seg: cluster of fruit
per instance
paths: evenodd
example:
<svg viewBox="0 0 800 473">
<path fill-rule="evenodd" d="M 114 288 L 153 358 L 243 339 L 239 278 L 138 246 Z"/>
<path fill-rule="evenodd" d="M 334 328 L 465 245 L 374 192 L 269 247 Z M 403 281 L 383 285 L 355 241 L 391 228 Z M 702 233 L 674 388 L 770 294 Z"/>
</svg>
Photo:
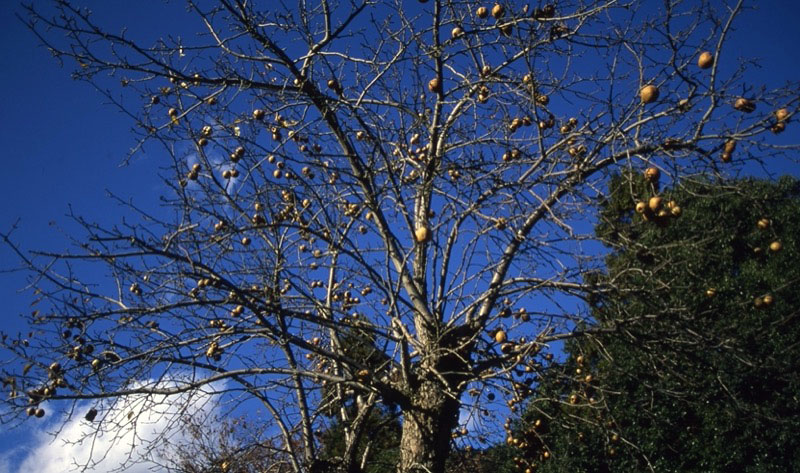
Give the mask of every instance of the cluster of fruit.
<svg viewBox="0 0 800 473">
<path fill-rule="evenodd" d="M 653 221 L 661 225 L 667 225 L 670 219 L 680 217 L 682 210 L 680 206 L 674 201 L 669 201 L 664 204 L 663 199 L 659 196 L 652 196 L 647 202 L 641 201 L 636 203 L 635 211 L 642 216 L 643 220 L 648 221 Z"/>
<path fill-rule="evenodd" d="M 653 195 L 646 201 L 640 201 L 636 203 L 635 208 L 636 213 L 640 215 L 644 221 L 653 221 L 660 225 L 667 225 L 672 218 L 680 217 L 682 210 L 680 206 L 674 201 L 664 202 L 663 198 L 657 195 Z M 650 167 L 645 170 L 644 175 L 646 181 L 651 184 L 654 190 L 658 188 L 658 181 L 660 177 L 660 171 L 654 167 Z"/>
<path fill-rule="evenodd" d="M 780 108 L 774 112 L 769 127 L 772 132 L 776 134 L 783 132 L 785 130 L 790 114 L 789 110 L 785 108 Z M 642 104 L 649 104 L 654 102 L 659 99 L 660 93 L 658 87 L 652 84 L 647 84 L 640 89 L 639 93 L 640 99 Z M 733 103 L 733 108 L 738 111 L 745 113 L 752 113 L 756 108 L 756 101 L 743 97 L 737 97 Z M 714 63 L 714 58 L 711 52 L 706 51 L 699 55 L 697 63 L 698 67 L 702 69 L 709 69 Z M 731 161 L 732 154 L 736 146 L 736 141 L 731 139 L 724 143 L 723 151 L 721 156 L 721 160 L 726 163 Z M 688 99 L 682 99 L 679 103 L 682 109 L 687 109 L 688 105 Z"/>
</svg>

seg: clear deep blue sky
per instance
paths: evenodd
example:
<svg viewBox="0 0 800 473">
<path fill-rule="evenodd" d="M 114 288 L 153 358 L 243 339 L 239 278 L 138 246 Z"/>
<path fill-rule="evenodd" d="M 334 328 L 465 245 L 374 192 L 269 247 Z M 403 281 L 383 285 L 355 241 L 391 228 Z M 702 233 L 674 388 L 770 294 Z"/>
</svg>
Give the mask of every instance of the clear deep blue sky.
<svg viewBox="0 0 800 473">
<path fill-rule="evenodd" d="M 37 40 L 15 16 L 19 9 L 13 0 L 0 0 L 0 47 L 2 51 L 2 72 L 0 76 L 0 140 L 2 144 L 2 166 L 0 173 L 0 232 L 7 233 L 16 222 L 15 240 L 27 248 L 65 248 L 66 240 L 49 222 L 54 222 L 70 230 L 66 215 L 71 207 L 77 213 L 105 222 L 119 222 L 123 216 L 118 205 L 106 197 L 107 189 L 147 207 L 155 204 L 154 197 L 163 191 L 157 173 L 159 157 L 154 147 L 154 155 L 139 155 L 128 168 L 118 166 L 134 142 L 129 132 L 132 122 L 112 106 L 103 103 L 103 97 L 89 85 L 69 79 L 70 65 L 62 69 Z M 738 56 L 759 58 L 763 67 L 749 74 L 752 83 L 776 86 L 788 79 L 800 79 L 800 31 L 796 24 L 800 14 L 800 2 L 792 0 L 761 0 L 759 9 L 738 22 L 728 52 L 730 60 Z M 199 25 L 185 21 L 183 2 L 159 0 L 118 0 L 90 1 L 76 0 L 76 3 L 92 5 L 101 23 L 111 25 L 112 30 L 128 25 L 133 35 L 153 39 L 165 33 L 189 35 Z M 31 294 L 18 293 L 25 281 L 20 274 L 1 273 L 0 280 L 2 329 L 11 333 L 21 330 L 16 315 L 30 310 Z M 28 427 L 12 434 L 0 431 L 0 453 L 26 438 Z M 0 245 L 0 268 L 7 269 L 17 261 L 7 247 Z M 800 119 L 789 125 L 785 136 L 793 142 L 800 142 Z M 800 168 L 783 168 L 777 172 L 800 175 Z M 153 15 L 150 6 L 157 7 L 161 13 Z"/>
</svg>

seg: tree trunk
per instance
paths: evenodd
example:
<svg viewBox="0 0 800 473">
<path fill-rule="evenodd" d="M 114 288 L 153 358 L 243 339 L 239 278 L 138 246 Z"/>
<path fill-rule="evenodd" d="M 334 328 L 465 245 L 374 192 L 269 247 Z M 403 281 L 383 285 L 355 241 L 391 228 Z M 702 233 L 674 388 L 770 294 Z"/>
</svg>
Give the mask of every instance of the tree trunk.
<svg viewBox="0 0 800 473">
<path fill-rule="evenodd" d="M 451 434 L 458 422 L 459 404 L 457 400 L 450 397 L 444 393 L 440 384 L 430 381 L 423 381 L 414 395 L 412 407 L 403 413 L 402 434 L 400 444 L 400 462 L 398 466 L 398 473 L 443 473 L 446 459 L 449 453 Z"/>
</svg>

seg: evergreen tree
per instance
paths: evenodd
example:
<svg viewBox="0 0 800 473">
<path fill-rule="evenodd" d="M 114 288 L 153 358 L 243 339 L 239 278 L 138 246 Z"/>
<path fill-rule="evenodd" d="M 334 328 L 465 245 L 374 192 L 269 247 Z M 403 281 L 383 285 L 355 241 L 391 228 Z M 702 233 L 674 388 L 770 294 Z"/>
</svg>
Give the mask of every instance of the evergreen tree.
<svg viewBox="0 0 800 473">
<path fill-rule="evenodd" d="M 658 180 L 629 174 L 612 178 L 608 200 L 602 203 L 597 235 L 610 249 L 605 272 L 588 276 L 599 288 L 591 308 L 600 332 L 587 343 L 568 343 L 568 360 L 559 367 L 562 376 L 549 376 L 529 405 L 516 432 L 534 432 L 542 441 L 537 453 L 528 452 L 520 466 L 538 464 L 545 472 L 666 471 L 695 472 L 771 472 L 800 471 L 798 430 L 800 426 L 800 379 L 796 361 L 800 352 L 800 295 L 796 289 L 800 274 L 797 263 L 800 246 L 800 182 L 786 177 L 776 183 L 749 179 L 719 185 L 702 180 L 688 182 L 660 195 L 661 203 L 649 200 L 658 193 Z M 649 324 L 619 322 L 652 319 Z M 541 420 L 539 429 L 532 428 L 536 419 Z"/>
<path fill-rule="evenodd" d="M 401 432 L 401 422 L 395 408 L 391 403 L 377 404 L 369 400 L 370 394 L 368 390 L 355 387 L 344 389 L 339 385 L 325 383 L 322 390 L 325 408 L 323 412 L 330 420 L 328 427 L 319 433 L 320 453 L 317 471 L 338 471 L 347 464 L 351 472 L 376 473 L 393 470 L 399 459 L 399 443 Z M 356 318 L 353 322 L 353 326 L 342 332 L 335 342 L 346 356 L 363 361 L 365 368 L 356 375 L 363 377 L 376 375 L 384 377 L 391 376 L 390 361 L 384 352 L 376 346 L 374 327 L 367 321 Z M 322 359 L 320 369 L 330 371 L 331 367 Z M 348 437 L 357 437 L 359 441 L 348 441 Z M 358 431 L 352 431 L 352 425 L 359 426 Z M 364 415 L 364 422 L 355 420 Z M 349 455 L 353 457 L 353 461 L 348 460 Z"/>
</svg>

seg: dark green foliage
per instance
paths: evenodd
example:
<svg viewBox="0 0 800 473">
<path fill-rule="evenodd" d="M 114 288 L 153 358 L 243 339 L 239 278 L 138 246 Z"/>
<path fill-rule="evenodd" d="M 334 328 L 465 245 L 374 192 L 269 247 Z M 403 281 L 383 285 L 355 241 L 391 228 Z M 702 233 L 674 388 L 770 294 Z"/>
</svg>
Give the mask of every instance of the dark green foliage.
<svg viewBox="0 0 800 473">
<path fill-rule="evenodd" d="M 446 470 L 447 473 L 496 473 L 509 472 L 513 471 L 513 458 L 516 453 L 513 449 L 505 445 L 495 445 L 485 449 L 478 450 L 468 449 L 458 449 L 453 451 L 447 461 Z"/>
<path fill-rule="evenodd" d="M 399 446 L 401 427 L 398 416 L 392 412 L 376 408 L 371 411 L 365 426 L 365 431 L 356 454 L 359 468 L 366 452 L 366 459 L 363 470 L 358 470 L 367 473 L 393 472 L 399 460 Z M 327 461 L 331 465 L 339 465 L 345 449 L 345 439 L 344 427 L 341 422 L 335 422 L 330 428 L 323 432 L 319 438 L 321 447 L 320 458 Z"/>
<path fill-rule="evenodd" d="M 388 357 L 382 350 L 375 346 L 375 338 L 372 327 L 368 322 L 358 319 L 353 322 L 353 326 L 346 329 L 338 336 L 337 341 L 343 354 L 347 357 L 360 363 L 363 368 L 369 372 L 370 376 L 381 375 L 388 365 Z M 354 388 L 350 388 L 345 394 L 341 394 L 334 388 L 327 384 L 323 384 L 322 392 L 325 399 L 325 405 L 324 414 L 330 417 L 337 416 L 342 405 L 353 411 L 356 393 L 365 391 Z M 357 373 L 352 374 L 357 378 Z M 355 411 L 350 413 L 354 415 Z"/>
<path fill-rule="evenodd" d="M 541 435 L 553 458 L 540 463 L 539 472 L 634 472 L 651 471 L 700 472 L 775 472 L 800 471 L 800 397 L 800 290 L 800 182 L 786 177 L 775 183 L 751 179 L 719 184 L 695 180 L 661 194 L 664 204 L 673 199 L 683 209 L 680 218 L 645 216 L 634 212 L 636 201 L 645 201 L 658 190 L 639 176 L 624 175 L 613 178 L 608 199 L 603 203 L 596 233 L 611 249 L 605 273 L 587 277 L 601 290 L 591 301 L 594 320 L 610 332 L 567 345 L 569 359 L 562 367 L 564 375 L 542 386 L 529 406 L 521 429 L 528 428 L 533 417 L 548 419 L 548 427 Z M 768 228 L 759 228 L 757 222 L 764 217 L 770 221 Z M 781 242 L 781 251 L 770 251 L 771 242 Z"/>
<path fill-rule="evenodd" d="M 368 391 L 354 386 L 342 391 L 325 383 L 322 390 L 327 407 L 323 412 L 331 418 L 331 425 L 318 436 L 320 448 L 319 465 L 315 468 L 321 472 L 332 471 L 342 471 L 343 465 L 347 464 L 344 458 L 346 446 L 345 441 L 345 428 L 352 428 L 343 423 L 340 416 L 341 410 L 345 410 L 348 419 L 355 419 L 359 414 L 359 403 L 362 412 L 367 412 L 367 419 L 356 443 L 354 466 L 358 472 L 375 473 L 394 470 L 399 458 L 398 444 L 400 440 L 401 426 L 399 417 L 391 406 L 381 405 L 363 406 L 363 399 L 368 395 Z M 370 376 L 385 376 L 388 358 L 384 352 L 375 346 L 375 337 L 369 322 L 354 320 L 354 327 L 342 331 L 337 340 L 344 355 L 354 360 L 358 360 Z"/>
</svg>

